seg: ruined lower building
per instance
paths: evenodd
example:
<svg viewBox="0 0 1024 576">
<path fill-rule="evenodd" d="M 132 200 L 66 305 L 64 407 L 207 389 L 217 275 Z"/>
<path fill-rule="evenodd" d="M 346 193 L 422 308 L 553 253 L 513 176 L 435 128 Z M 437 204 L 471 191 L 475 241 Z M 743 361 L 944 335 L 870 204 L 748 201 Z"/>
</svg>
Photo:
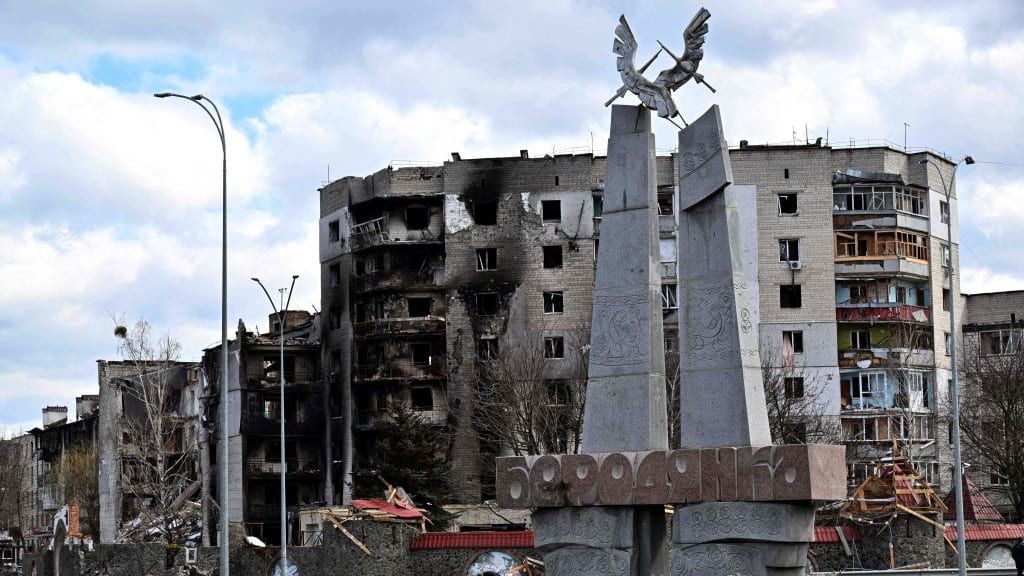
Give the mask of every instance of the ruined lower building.
<svg viewBox="0 0 1024 576">
<path fill-rule="evenodd" d="M 321 380 L 320 315 L 301 311 L 287 311 L 284 328 L 280 326 L 275 315 L 269 317 L 270 332 L 262 334 L 248 331 L 240 320 L 234 340 L 229 340 L 228 495 L 229 521 L 234 528 L 271 544 L 280 544 L 280 476 L 283 468 L 287 474 L 285 506 L 289 509 L 324 502 L 325 455 L 323 438 L 328 427 L 323 406 L 326 401 Z M 214 505 L 218 496 L 217 432 L 221 349 L 219 344 L 204 351 L 202 369 L 207 384 L 202 391 L 202 410 L 207 424 L 200 440 L 200 455 L 203 484 L 204 540 L 216 545 L 217 520 Z M 285 458 L 281 460 L 280 424 L 285 419 Z M 281 366 L 279 343 L 283 329 L 285 362 Z M 285 379 L 284 404 L 280 402 L 282 370 Z"/>
</svg>

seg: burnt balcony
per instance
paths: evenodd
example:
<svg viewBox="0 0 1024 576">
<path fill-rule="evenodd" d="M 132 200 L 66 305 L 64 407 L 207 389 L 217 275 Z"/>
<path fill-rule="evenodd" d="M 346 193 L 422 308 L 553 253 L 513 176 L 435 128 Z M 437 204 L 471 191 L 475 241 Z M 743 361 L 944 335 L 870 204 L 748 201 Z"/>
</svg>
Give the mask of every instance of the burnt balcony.
<svg viewBox="0 0 1024 576">
<path fill-rule="evenodd" d="M 324 432 L 324 409 L 318 405 L 311 403 L 303 406 L 301 413 L 297 418 L 286 418 L 285 427 L 286 436 L 321 436 Z M 262 413 L 249 415 L 244 421 L 245 433 L 256 435 L 271 436 L 280 434 L 280 420 L 274 415 L 266 415 Z"/>
<path fill-rule="evenodd" d="M 837 304 L 836 315 L 837 322 L 865 322 L 869 323 L 882 322 L 903 322 L 927 325 L 932 324 L 932 314 L 929 308 L 896 303 L 879 302 L 855 304 L 851 303 Z"/>
<path fill-rule="evenodd" d="M 280 505 L 277 503 L 263 504 L 265 503 L 249 503 L 246 507 L 246 519 L 250 522 L 268 522 L 277 523 L 280 519 Z"/>
<path fill-rule="evenodd" d="M 444 379 L 447 374 L 447 364 L 444 356 L 434 356 L 429 364 L 414 364 L 394 362 L 386 364 L 356 364 L 353 370 L 353 379 L 361 382 L 394 380 L 403 381 L 430 380 Z"/>
<path fill-rule="evenodd" d="M 873 347 L 869 349 L 857 349 L 847 347 L 838 349 L 838 364 L 840 368 L 883 369 L 897 369 L 912 366 L 934 366 L 934 351 L 930 349 L 918 348 L 914 349 L 903 347 Z"/>
<path fill-rule="evenodd" d="M 353 331 L 356 338 L 384 338 L 405 335 L 439 334 L 445 331 L 445 318 L 437 316 L 427 316 L 414 318 L 389 318 L 353 323 Z"/>
<path fill-rule="evenodd" d="M 390 230 L 388 221 L 389 217 L 386 215 L 354 225 L 351 230 L 351 245 L 353 250 L 360 250 L 379 246 L 397 244 L 442 244 L 442 237 L 439 233 L 429 229 L 417 230 L 404 230 L 400 236 L 395 236 Z"/>
<path fill-rule="evenodd" d="M 382 424 L 388 420 L 388 416 L 386 412 L 374 411 L 364 411 L 357 414 L 354 425 L 354 429 L 358 431 L 370 431 L 375 430 Z M 415 413 L 426 422 L 435 426 L 442 426 L 446 424 L 448 415 L 447 410 L 422 410 Z"/>
<path fill-rule="evenodd" d="M 296 391 L 303 392 L 312 390 L 320 386 L 320 380 L 296 380 L 286 373 L 285 378 L 285 392 Z M 276 378 L 249 378 L 247 381 L 247 388 L 254 390 L 271 390 L 275 391 L 280 390 L 280 380 Z"/>
<path fill-rule="evenodd" d="M 282 465 L 280 461 L 271 461 L 261 458 L 250 458 L 247 463 L 247 467 L 250 477 L 280 477 Z M 321 465 L 318 459 L 312 458 L 286 458 L 285 462 L 286 466 L 285 472 L 289 475 L 303 474 L 310 475 L 317 475 L 321 470 Z"/>
<path fill-rule="evenodd" d="M 444 266 L 422 271 L 404 270 L 376 271 L 352 277 L 352 288 L 354 292 L 361 293 L 382 290 L 400 290 L 404 291 L 421 290 L 432 290 L 444 287 Z"/>
</svg>

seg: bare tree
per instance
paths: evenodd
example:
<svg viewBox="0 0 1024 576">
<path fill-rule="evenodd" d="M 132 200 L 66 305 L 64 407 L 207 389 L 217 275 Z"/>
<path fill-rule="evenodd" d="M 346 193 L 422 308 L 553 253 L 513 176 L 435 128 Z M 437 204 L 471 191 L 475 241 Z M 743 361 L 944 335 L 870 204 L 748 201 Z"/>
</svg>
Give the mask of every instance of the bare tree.
<svg viewBox="0 0 1024 576">
<path fill-rule="evenodd" d="M 95 445 L 89 444 L 68 449 L 62 454 L 49 473 L 57 486 L 63 502 L 77 501 L 80 511 L 80 528 L 83 533 L 98 540 L 99 534 L 98 453 Z"/>
<path fill-rule="evenodd" d="M 199 487 L 195 480 L 197 445 L 184 441 L 186 420 L 180 412 L 184 371 L 178 363 L 180 345 L 168 335 L 154 339 L 148 323 L 140 318 L 130 330 L 119 323 L 114 333 L 119 339 L 122 358 L 133 367 L 131 375 L 119 381 L 123 396 L 124 412 L 122 420 L 124 441 L 121 475 L 124 492 L 131 499 L 142 526 L 154 528 L 168 544 L 182 544 L 195 525 L 197 514 L 193 507 L 183 507 L 184 500 Z M 121 538 L 134 538 L 138 531 L 131 536 L 124 532 Z"/>
<path fill-rule="evenodd" d="M 586 381 L 587 353 L 585 330 L 564 331 L 560 341 L 534 333 L 513 340 L 509 338 L 503 349 L 482 353 L 484 360 L 480 362 L 480 380 L 474 400 L 473 425 L 481 436 L 491 439 L 501 451 L 509 451 L 516 455 L 551 453 L 573 453 L 577 451 L 581 440 Z"/>
<path fill-rule="evenodd" d="M 1016 519 L 1024 519 L 1024 444 L 1021 440 L 1024 436 L 1024 346 L 1019 329 L 1004 332 L 997 338 L 971 338 L 965 342 L 960 360 L 960 431 L 965 455 L 981 468 L 1001 481 L 987 489 L 1007 499 L 1011 503 Z M 949 407 L 944 407 L 943 414 L 951 414 Z"/>
<path fill-rule="evenodd" d="M 770 350 L 762 349 L 762 378 L 768 411 L 769 425 L 773 442 L 777 444 L 800 444 L 810 442 L 832 444 L 843 443 L 844 438 L 838 415 L 829 414 L 825 403 L 820 401 L 820 397 L 827 389 L 827 383 L 815 377 L 807 377 L 807 371 L 799 368 L 779 364 Z"/>
<path fill-rule="evenodd" d="M 918 442 L 934 439 L 925 437 L 924 430 L 931 430 L 932 426 L 920 426 L 918 421 L 931 417 L 923 410 L 927 385 L 925 381 L 924 370 L 929 370 L 928 361 L 921 355 L 932 348 L 931 326 L 915 321 L 905 321 L 890 325 L 888 333 L 888 341 L 879 344 L 889 349 L 888 357 L 884 362 L 887 377 L 893 388 L 893 398 L 892 405 L 887 411 L 889 422 L 890 436 L 901 438 L 903 454 L 916 463 L 920 457 Z"/>
</svg>

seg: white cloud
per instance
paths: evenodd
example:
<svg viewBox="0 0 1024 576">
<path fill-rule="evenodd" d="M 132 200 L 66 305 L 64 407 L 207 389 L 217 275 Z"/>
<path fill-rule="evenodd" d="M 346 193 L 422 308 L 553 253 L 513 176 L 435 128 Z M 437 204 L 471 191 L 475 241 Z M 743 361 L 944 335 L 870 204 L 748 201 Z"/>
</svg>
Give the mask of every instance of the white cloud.
<svg viewBox="0 0 1024 576">
<path fill-rule="evenodd" d="M 1024 277 L 1013 272 L 1004 272 L 994 271 L 986 267 L 963 267 L 961 271 L 961 291 L 966 294 L 971 294 L 1024 289 Z"/>
</svg>

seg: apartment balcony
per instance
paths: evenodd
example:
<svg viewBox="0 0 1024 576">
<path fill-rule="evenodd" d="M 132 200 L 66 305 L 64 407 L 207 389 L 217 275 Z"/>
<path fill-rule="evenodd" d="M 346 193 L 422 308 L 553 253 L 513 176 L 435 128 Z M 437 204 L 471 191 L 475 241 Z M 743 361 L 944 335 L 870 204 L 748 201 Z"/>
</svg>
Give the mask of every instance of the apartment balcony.
<svg viewBox="0 0 1024 576">
<path fill-rule="evenodd" d="M 849 369 L 855 368 L 866 369 L 893 369 L 910 366 L 934 366 L 935 359 L 934 350 L 918 348 L 914 349 L 902 347 L 874 347 L 867 349 L 858 349 L 847 347 L 838 349 L 838 364 L 840 368 Z"/>
<path fill-rule="evenodd" d="M 359 293 L 383 290 L 398 290 L 405 291 L 428 290 L 443 288 L 445 279 L 444 266 L 422 271 L 403 270 L 375 271 L 352 277 L 352 288 L 355 293 Z"/>
<path fill-rule="evenodd" d="M 445 318 L 436 316 L 428 316 L 415 318 L 389 318 L 353 323 L 353 331 L 356 338 L 383 338 L 406 335 L 441 334 L 445 329 Z"/>
<path fill-rule="evenodd" d="M 249 458 L 247 462 L 247 467 L 250 477 L 279 477 L 282 470 L 282 463 L 278 461 L 270 461 L 260 458 Z M 318 459 L 312 458 L 286 458 L 286 474 L 290 476 L 299 474 L 314 475 L 319 474 L 321 470 L 321 465 Z"/>
<path fill-rule="evenodd" d="M 285 378 L 285 391 L 307 392 L 317 388 L 321 385 L 319 380 L 296 380 L 286 373 Z M 280 380 L 276 378 L 249 378 L 247 381 L 247 388 L 255 390 L 280 390 Z"/>
<path fill-rule="evenodd" d="M 358 414 L 353 428 L 358 431 L 370 431 L 375 430 L 382 424 L 388 420 L 387 413 L 378 411 L 366 411 Z M 447 422 L 448 414 L 447 410 L 422 410 L 415 413 L 426 422 L 436 426 L 444 426 Z"/>
<path fill-rule="evenodd" d="M 299 419 L 288 419 L 285 423 L 285 430 L 286 436 L 321 436 L 324 432 L 324 409 L 318 405 L 312 403 L 304 405 Z M 245 433 L 263 436 L 280 434 L 280 419 L 261 414 L 251 414 L 244 420 L 245 428 Z"/>
<path fill-rule="evenodd" d="M 353 251 L 387 245 L 432 244 L 443 244 L 442 234 L 428 229 L 418 230 L 404 230 L 399 237 L 394 235 L 389 230 L 387 215 L 352 226 L 350 240 Z"/>
<path fill-rule="evenodd" d="M 445 379 L 447 372 L 447 365 L 445 356 L 432 356 L 430 364 L 414 364 L 395 362 L 384 364 L 358 364 L 354 366 L 352 375 L 355 381 L 360 382 L 387 381 L 391 380 L 404 381 L 419 381 Z"/>
<path fill-rule="evenodd" d="M 929 263 L 925 260 L 920 260 L 904 258 L 892 255 L 866 255 L 868 256 L 836 257 L 834 266 L 836 277 L 852 276 L 857 277 L 899 276 L 917 277 L 924 279 L 929 277 Z"/>
<path fill-rule="evenodd" d="M 836 313 L 837 322 L 856 322 L 865 323 L 888 322 L 904 322 L 927 325 L 932 324 L 932 317 L 930 308 L 895 303 L 877 302 L 870 303 L 847 303 L 837 304 Z"/>
</svg>

